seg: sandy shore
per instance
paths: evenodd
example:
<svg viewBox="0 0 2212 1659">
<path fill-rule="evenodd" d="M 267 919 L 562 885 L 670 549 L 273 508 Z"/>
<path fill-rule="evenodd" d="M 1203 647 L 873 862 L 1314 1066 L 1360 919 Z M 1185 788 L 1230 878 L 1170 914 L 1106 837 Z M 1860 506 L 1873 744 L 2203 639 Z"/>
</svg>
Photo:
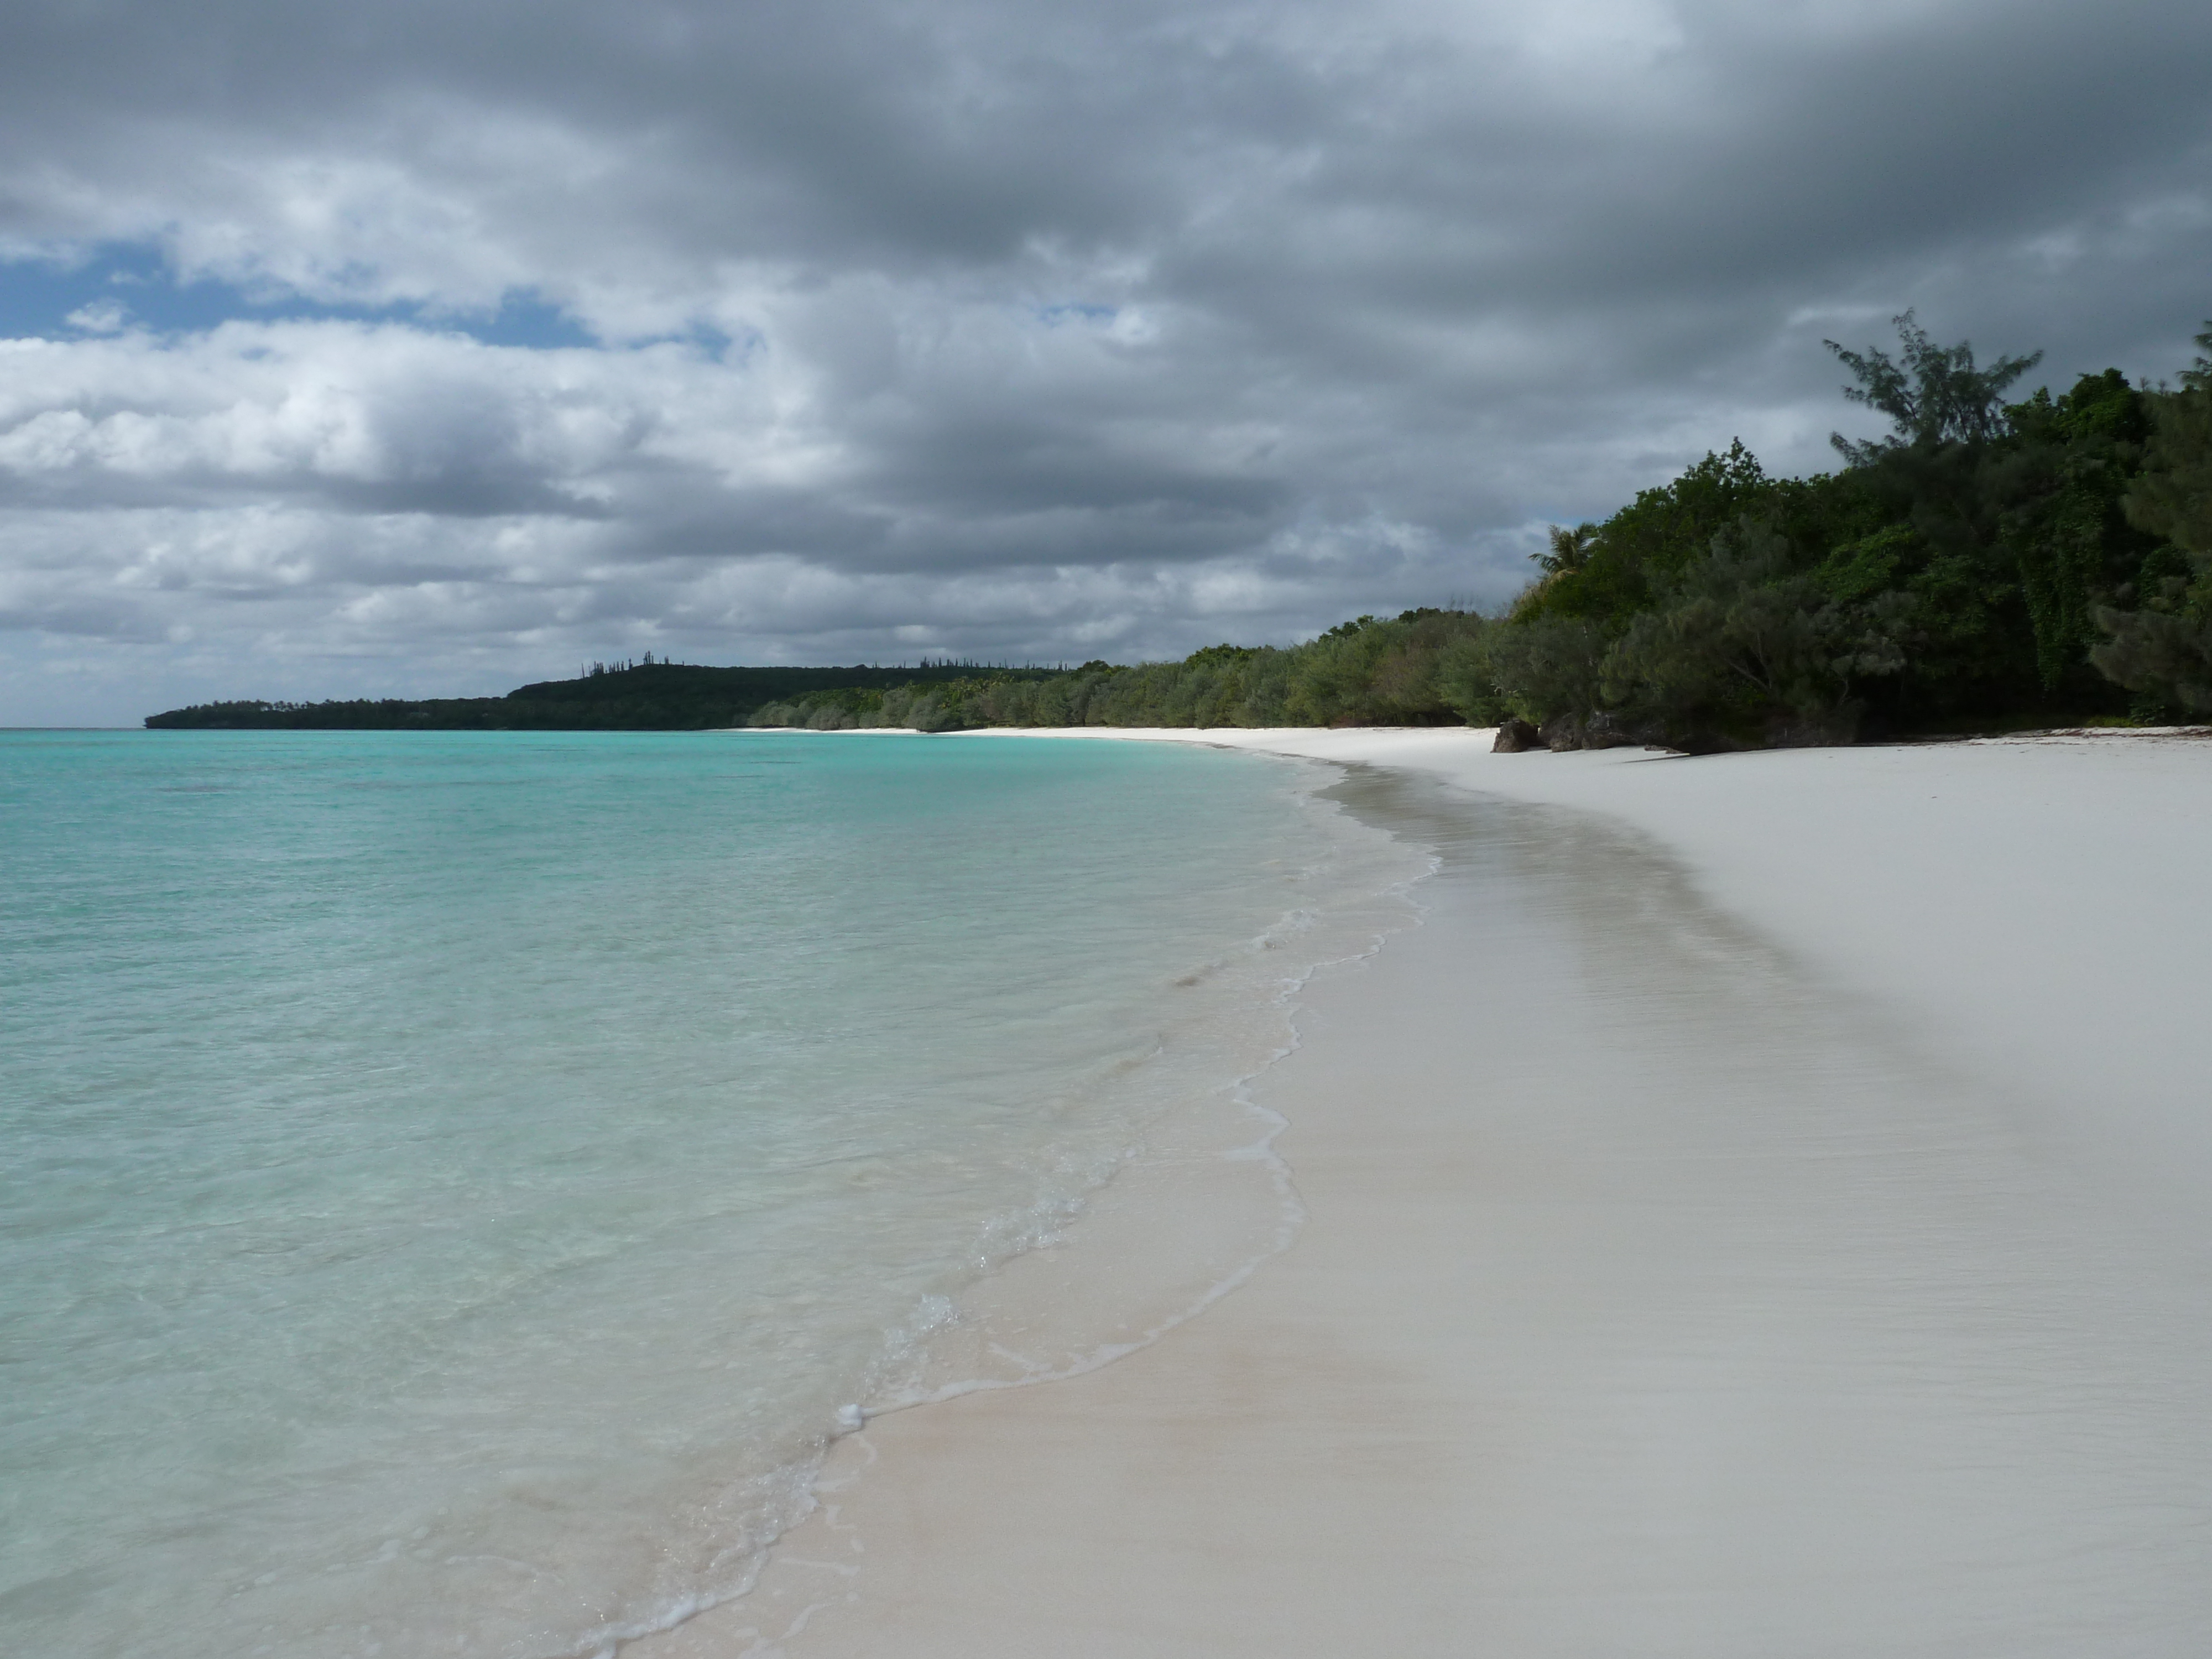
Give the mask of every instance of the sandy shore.
<svg viewBox="0 0 2212 1659">
<path fill-rule="evenodd" d="M 1370 763 L 1348 787 L 1356 811 L 1443 849 L 1424 926 L 1310 988 L 1299 1051 L 1261 1081 L 1310 1218 L 1291 1248 L 1207 1313 L 1102 1371 L 881 1417 L 835 1449 L 815 1518 L 784 1540 L 755 1594 L 626 1651 L 633 1656 L 1623 1655 L 2196 1655 L 2212 1627 L 2212 1067 L 2201 1013 L 2212 977 L 2212 744 L 2133 738 L 1673 759 L 1638 752 L 1493 757 L 1479 732 L 1159 733 Z"/>
</svg>

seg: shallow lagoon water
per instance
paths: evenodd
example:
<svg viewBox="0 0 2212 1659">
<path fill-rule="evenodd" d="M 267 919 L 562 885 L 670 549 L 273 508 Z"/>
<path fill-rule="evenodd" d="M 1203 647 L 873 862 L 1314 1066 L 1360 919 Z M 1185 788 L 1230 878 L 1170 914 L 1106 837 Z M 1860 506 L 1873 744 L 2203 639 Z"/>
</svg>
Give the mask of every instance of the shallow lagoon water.
<svg viewBox="0 0 2212 1659">
<path fill-rule="evenodd" d="M 1286 763 L 1158 746 L 787 734 L 17 733 L 0 736 L 1 1316 L 9 1387 L 0 1393 L 0 1626 L 12 1647 L 76 1656 L 591 1654 L 743 1588 L 765 1541 L 805 1504 L 806 1480 L 842 1405 L 908 1398 L 991 1270 L 1063 1228 L 1143 1146 L 1150 1127 L 1197 1098 L 1224 1099 L 1287 1040 L 1283 997 L 1315 961 L 1363 947 L 1376 894 L 1414 872 L 1411 856 L 1315 799 L 1316 775 Z"/>
</svg>

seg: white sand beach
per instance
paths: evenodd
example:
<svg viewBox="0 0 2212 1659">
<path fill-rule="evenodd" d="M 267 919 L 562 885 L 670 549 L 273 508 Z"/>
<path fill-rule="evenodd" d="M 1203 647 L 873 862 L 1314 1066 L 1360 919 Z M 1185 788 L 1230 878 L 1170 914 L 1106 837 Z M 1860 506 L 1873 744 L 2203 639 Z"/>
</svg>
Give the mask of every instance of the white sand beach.
<svg viewBox="0 0 2212 1659">
<path fill-rule="evenodd" d="M 883 1415 L 833 1449 L 815 1516 L 781 1541 L 756 1592 L 624 1651 L 665 1659 L 756 1654 L 901 1659 L 1350 1655 L 1735 1659 L 2198 1655 L 2212 1645 L 2212 742 L 2139 733 L 1686 758 L 1641 750 L 1496 756 L 1480 731 L 1071 732 L 1207 742 L 1346 762 L 1352 809 L 1443 849 L 1420 926 L 1307 988 L 1298 1050 L 1258 1082 L 1307 1215 L 1293 1243 L 1232 1294 L 1149 1346 L 1087 1375 Z"/>
</svg>

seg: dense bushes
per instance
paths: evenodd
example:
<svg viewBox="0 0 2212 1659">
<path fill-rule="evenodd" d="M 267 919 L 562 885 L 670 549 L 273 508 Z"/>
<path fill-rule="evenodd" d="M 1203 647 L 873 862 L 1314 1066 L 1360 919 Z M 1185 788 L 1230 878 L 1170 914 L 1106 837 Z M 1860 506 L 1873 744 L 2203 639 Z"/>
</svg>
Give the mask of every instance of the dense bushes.
<svg viewBox="0 0 2212 1659">
<path fill-rule="evenodd" d="M 2122 504 L 2130 524 L 2156 542 L 2142 562 L 2136 580 L 2119 587 L 2113 604 L 2098 608 L 2094 618 L 2105 638 L 2089 653 L 2096 667 L 2137 695 L 2141 708 L 2154 714 L 2212 714 L 2212 359 L 2202 355 L 2183 376 L 2181 391 L 2150 399 L 2153 428 L 2145 469 L 2129 483 Z M 2197 337 L 2201 349 L 2212 353 L 2212 330 Z"/>
<path fill-rule="evenodd" d="M 1771 480 L 1738 443 L 1604 521 L 1554 532 L 1541 574 L 1485 645 L 1491 681 L 1502 710 L 1554 728 L 1594 727 L 1693 748 L 1850 740 L 1856 735 L 2212 710 L 2212 364 L 2191 370 L 2178 393 L 2133 387 L 2116 371 L 2081 376 L 2066 393 L 2004 404 L 2002 392 L 2035 358 L 2008 358 L 1979 369 L 1968 346 L 1936 347 L 1907 315 L 1899 319 L 1901 359 L 1835 349 L 1858 383 L 1850 392 L 1893 417 L 1892 434 L 1874 442 L 1835 441 L 1848 465 L 1813 478 Z"/>
<path fill-rule="evenodd" d="M 762 708 L 749 724 L 833 729 L 896 726 L 929 732 L 974 726 L 1242 726 L 1456 723 L 1466 718 L 1469 647 L 1490 624 L 1474 612 L 1427 609 L 1384 620 L 1368 616 L 1340 625 L 1307 644 L 1285 648 L 1214 646 L 1180 661 L 1118 666 L 1097 660 L 1060 675 L 1030 678 L 996 675 L 879 693 L 821 692 Z"/>
</svg>

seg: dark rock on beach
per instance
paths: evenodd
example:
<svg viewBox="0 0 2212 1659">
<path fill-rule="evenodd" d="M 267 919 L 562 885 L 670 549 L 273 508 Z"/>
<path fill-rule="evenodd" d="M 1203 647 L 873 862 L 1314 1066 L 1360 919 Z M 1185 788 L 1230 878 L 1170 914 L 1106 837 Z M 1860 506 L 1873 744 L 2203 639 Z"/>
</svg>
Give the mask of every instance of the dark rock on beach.
<svg viewBox="0 0 2212 1659">
<path fill-rule="evenodd" d="M 1639 744 L 1645 741 L 1642 735 L 1629 729 L 1618 715 L 1605 711 L 1592 714 L 1583 731 L 1582 746 L 1587 749 L 1595 750 Z"/>
<path fill-rule="evenodd" d="M 1516 717 L 1507 719 L 1498 726 L 1492 747 L 1492 753 L 1519 753 L 1544 747 L 1538 729 L 1524 720 Z"/>
<path fill-rule="evenodd" d="M 1546 747 L 1555 753 L 1577 750 L 1584 747 L 1584 726 L 1581 719 L 1572 714 L 1562 714 L 1547 720 L 1540 729 L 1539 735 Z"/>
</svg>

